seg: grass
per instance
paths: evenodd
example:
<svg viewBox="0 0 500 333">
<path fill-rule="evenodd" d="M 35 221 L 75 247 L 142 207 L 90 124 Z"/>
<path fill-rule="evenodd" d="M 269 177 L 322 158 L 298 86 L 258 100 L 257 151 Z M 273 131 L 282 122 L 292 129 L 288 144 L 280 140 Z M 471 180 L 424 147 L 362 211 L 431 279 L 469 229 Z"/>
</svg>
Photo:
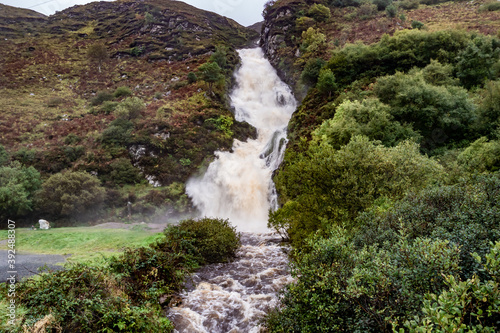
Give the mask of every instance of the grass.
<svg viewBox="0 0 500 333">
<path fill-rule="evenodd" d="M 161 236 L 160 232 L 156 234 L 137 228 L 131 230 L 121 229 L 100 229 L 85 227 L 77 227 L 73 228 L 58 228 L 47 230 L 33 230 L 21 228 L 16 230 L 16 248 L 18 252 L 23 253 L 57 254 L 60 255 L 72 255 L 67 260 L 74 262 L 94 261 L 103 257 L 109 257 L 123 251 L 127 247 L 137 247 L 146 246 L 153 242 Z M 0 233 L 0 240 L 7 240 L 7 231 L 3 229 Z"/>
</svg>

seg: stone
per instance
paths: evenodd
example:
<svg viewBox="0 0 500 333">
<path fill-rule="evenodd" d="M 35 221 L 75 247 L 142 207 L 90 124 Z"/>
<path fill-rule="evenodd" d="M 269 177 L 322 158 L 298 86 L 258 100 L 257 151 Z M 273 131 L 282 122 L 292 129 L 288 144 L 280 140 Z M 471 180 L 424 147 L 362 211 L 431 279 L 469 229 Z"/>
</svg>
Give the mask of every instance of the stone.
<svg viewBox="0 0 500 333">
<path fill-rule="evenodd" d="M 41 219 L 38 221 L 40 225 L 40 229 L 46 230 L 50 229 L 50 223 L 47 221 L 43 219 Z"/>
</svg>

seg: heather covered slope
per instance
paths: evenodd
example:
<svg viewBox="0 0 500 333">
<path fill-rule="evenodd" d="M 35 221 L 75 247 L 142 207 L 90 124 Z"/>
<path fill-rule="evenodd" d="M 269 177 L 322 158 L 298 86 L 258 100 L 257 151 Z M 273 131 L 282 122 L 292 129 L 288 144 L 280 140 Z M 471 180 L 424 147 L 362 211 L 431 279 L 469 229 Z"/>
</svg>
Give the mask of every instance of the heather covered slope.
<svg viewBox="0 0 500 333">
<path fill-rule="evenodd" d="M 102 212 L 113 218 L 128 215 L 127 202 L 133 202 L 132 213 L 139 216 L 164 215 L 166 210 L 185 212 L 191 209 L 182 184 L 211 158 L 215 150 L 231 149 L 233 137 L 243 139 L 254 134 L 250 126 L 235 122 L 227 101 L 227 94 L 232 85 L 232 73 L 240 61 L 235 49 L 252 43 L 259 35 L 254 31 L 243 27 L 231 20 L 213 13 L 202 11 L 178 1 L 119 1 L 115 2 L 97 2 L 69 8 L 43 20 L 33 31 L 23 37 L 11 38 L 5 35 L 0 40 L 0 101 L 3 109 L 0 114 L 1 144 L 6 150 L 7 158 L 4 165 L 16 160 L 26 167 L 32 166 L 40 173 L 42 182 L 52 176 L 67 171 L 91 173 L 97 177 L 107 192 Z M 11 216 L 20 219 L 44 214 L 43 199 L 38 204 L 33 192 L 28 206 Z M 51 212 L 48 218 L 67 220 L 72 216 Z M 217 68 L 208 68 L 200 67 L 206 63 L 217 63 Z"/>
</svg>

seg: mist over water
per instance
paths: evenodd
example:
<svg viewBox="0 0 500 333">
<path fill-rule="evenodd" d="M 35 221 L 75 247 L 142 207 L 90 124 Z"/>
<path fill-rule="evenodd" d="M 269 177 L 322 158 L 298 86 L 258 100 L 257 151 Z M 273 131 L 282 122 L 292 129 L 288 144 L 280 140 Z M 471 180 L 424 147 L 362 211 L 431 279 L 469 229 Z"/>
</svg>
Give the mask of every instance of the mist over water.
<svg viewBox="0 0 500 333">
<path fill-rule="evenodd" d="M 233 152 L 216 152 L 216 160 L 211 163 L 203 177 L 191 179 L 187 184 L 186 191 L 200 211 L 201 216 L 227 218 L 240 231 L 267 232 L 268 210 L 276 208 L 276 196 L 272 179 L 272 173 L 281 163 L 286 143 L 286 127 L 296 107 L 296 102 L 289 87 L 280 80 L 274 69 L 265 58 L 261 48 L 238 50 L 239 54 L 242 59 L 242 65 L 235 74 L 237 87 L 231 95 L 232 106 L 234 107 L 236 120 L 247 122 L 257 128 L 257 139 L 244 142 L 236 140 L 233 145 Z"/>
</svg>

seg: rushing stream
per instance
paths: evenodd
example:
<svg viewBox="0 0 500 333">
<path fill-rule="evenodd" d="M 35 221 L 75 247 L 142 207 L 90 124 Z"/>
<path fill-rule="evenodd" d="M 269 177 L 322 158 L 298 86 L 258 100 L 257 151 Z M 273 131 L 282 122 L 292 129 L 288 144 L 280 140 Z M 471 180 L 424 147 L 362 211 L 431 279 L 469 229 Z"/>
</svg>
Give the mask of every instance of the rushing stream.
<svg viewBox="0 0 500 333">
<path fill-rule="evenodd" d="M 244 142 L 235 140 L 232 152 L 216 152 L 217 159 L 211 163 L 203 177 L 190 180 L 185 189 L 203 216 L 226 218 L 242 233 L 242 245 L 234 262 L 226 264 L 209 265 L 193 276 L 193 286 L 183 294 L 181 306 L 171 309 L 169 317 L 174 323 L 178 332 L 205 332 L 214 333 L 259 332 L 259 319 L 276 304 L 278 290 L 291 281 L 287 268 L 287 257 L 279 243 L 279 237 L 267 229 L 268 211 L 277 207 L 276 193 L 271 176 L 282 161 L 286 143 L 286 128 L 290 118 L 296 107 L 296 102 L 288 86 L 281 81 L 260 48 L 239 50 L 242 64 L 236 73 L 237 87 L 230 96 L 237 121 L 246 121 L 257 129 L 257 139 Z"/>
</svg>

